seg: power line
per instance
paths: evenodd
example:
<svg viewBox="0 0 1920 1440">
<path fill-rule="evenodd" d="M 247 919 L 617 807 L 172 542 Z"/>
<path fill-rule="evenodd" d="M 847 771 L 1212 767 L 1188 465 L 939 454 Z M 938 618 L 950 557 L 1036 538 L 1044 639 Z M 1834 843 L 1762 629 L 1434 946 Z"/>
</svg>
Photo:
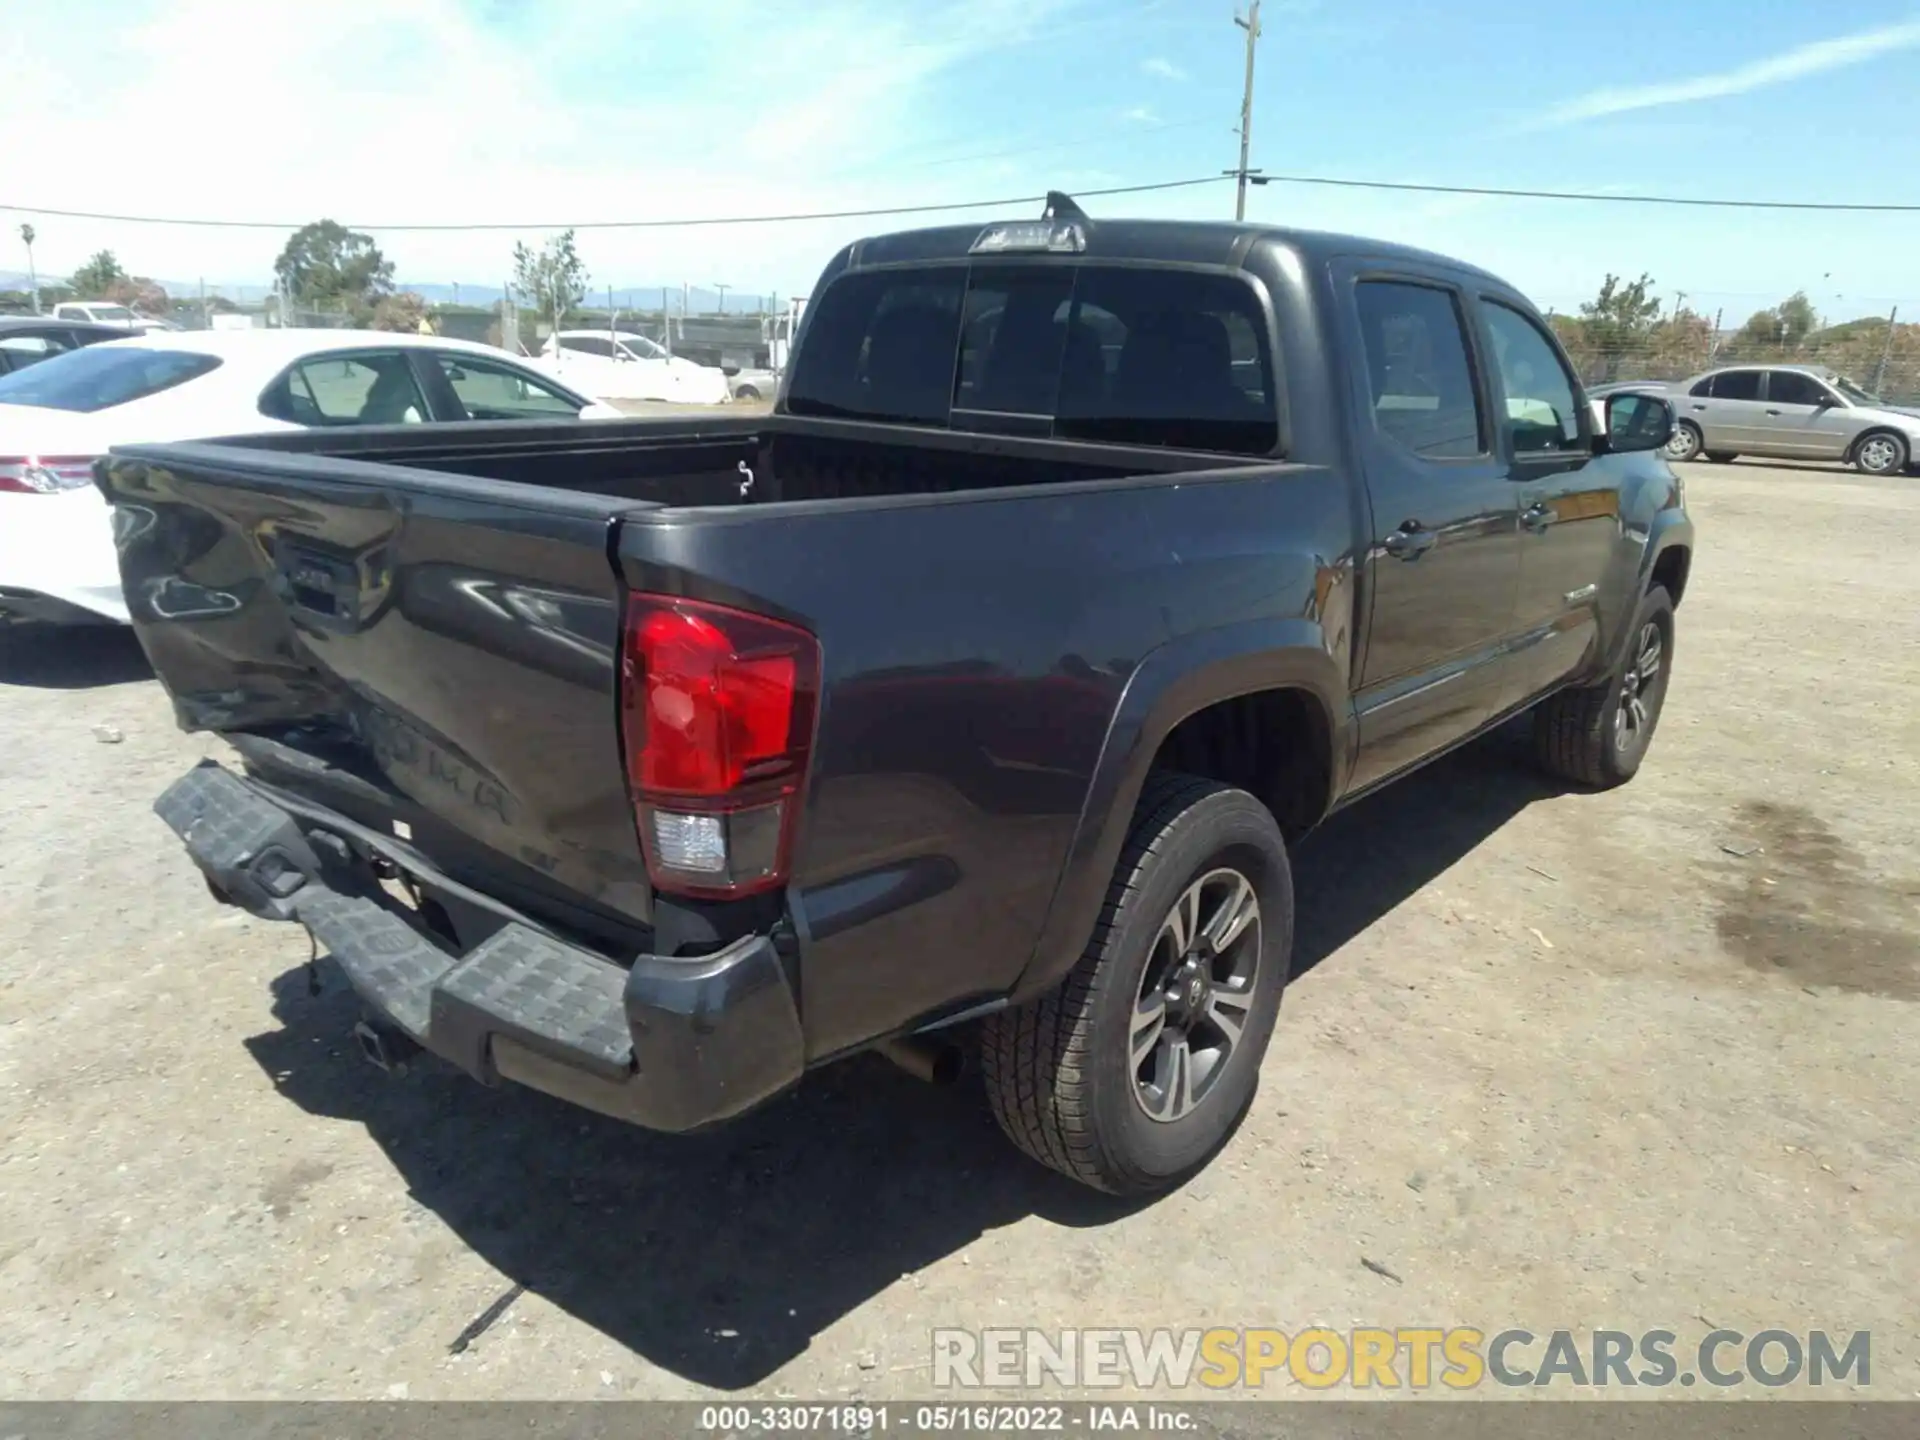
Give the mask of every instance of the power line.
<svg viewBox="0 0 1920 1440">
<path fill-rule="evenodd" d="M 1254 173 L 1252 184 L 1289 184 L 1454 195 L 1767 210 L 1843 212 L 1920 213 L 1920 203 L 1869 203 L 1738 199 L 1644 194 L 1561 191 L 1374 181 L 1332 177 Z"/>
<path fill-rule="evenodd" d="M 1291 184 L 1370 190 L 1529 199 L 1833 213 L 1920 213 L 1920 203 L 1870 203 L 1770 200 L 1545 190 L 1378 181 L 1325 176 L 1249 174 L 1251 184 Z M 812 212 L 657 219 L 531 223 L 477 222 L 378 224 L 355 223 L 348 228 L 376 232 L 452 232 L 568 230 L 639 230 L 765 224 L 897 216 L 1009 207 L 1043 202 L 1045 196 L 1030 194 L 990 199 Z M 57 218 L 215 229 L 295 230 L 305 223 L 130 215 L 0 203 L 0 211 Z M 1234 171 L 1227 174 L 1076 191 L 1078 197 L 1091 198 L 1167 191 L 1214 184 L 1239 175 Z"/>
<path fill-rule="evenodd" d="M 1032 194 L 991 199 L 886 207 L 761 215 L 556 223 L 501 223 L 351 224 L 347 228 L 368 232 L 422 232 L 638 230 L 733 225 L 748 225 L 879 217 L 1007 207 L 1043 203 L 1046 196 Z M 34 215 L 129 224 L 173 225 L 197 228 L 297 230 L 303 223 L 141 216 L 0 204 L 0 210 Z M 1221 183 L 1218 175 L 1177 180 L 1080 190 L 1075 195 L 1088 198 L 1173 190 Z"/>
</svg>

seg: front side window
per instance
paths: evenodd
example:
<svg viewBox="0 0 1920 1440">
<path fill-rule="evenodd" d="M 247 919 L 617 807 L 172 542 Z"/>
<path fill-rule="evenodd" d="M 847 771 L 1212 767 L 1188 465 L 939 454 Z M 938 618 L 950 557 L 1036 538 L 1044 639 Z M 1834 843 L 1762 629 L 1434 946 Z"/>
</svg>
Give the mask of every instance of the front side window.
<svg viewBox="0 0 1920 1440">
<path fill-rule="evenodd" d="M 857 272 L 832 284 L 814 308 L 790 381 L 788 404 L 794 413 L 946 426 L 958 410 L 975 426 L 995 415 L 1024 417 L 1057 438 L 1265 455 L 1277 447 L 1278 433 L 1267 322 L 1252 288 L 1237 277 L 1203 272 L 1018 262 Z"/>
<path fill-rule="evenodd" d="M 1355 287 L 1375 422 L 1381 434 L 1428 460 L 1464 458 L 1485 453 L 1481 417 L 1463 322 L 1454 296 L 1429 285 L 1368 280 Z"/>
<path fill-rule="evenodd" d="M 260 409 L 270 416 L 306 426 L 419 423 L 430 418 L 430 410 L 415 380 L 406 356 L 398 352 L 376 352 L 346 356 L 315 356 L 294 365 L 263 396 Z"/>
<path fill-rule="evenodd" d="M 558 340 L 559 347 L 570 352 L 591 355 L 600 358 L 614 358 L 614 349 L 613 342 L 605 336 L 568 336 Z"/>
<path fill-rule="evenodd" d="M 577 417 L 583 404 L 550 384 L 518 369 L 485 358 L 466 355 L 440 354 L 436 358 L 470 420 L 550 418 L 559 415 Z"/>
<path fill-rule="evenodd" d="M 0 379 L 0 404 L 26 405 L 90 413 L 141 400 L 211 372 L 222 364 L 219 358 L 203 353 L 156 350 L 128 343 L 111 343 L 84 347 L 56 355 Z"/>
<path fill-rule="evenodd" d="M 1872 406 L 1879 406 L 1884 403 L 1881 398 L 1845 377 L 1836 376 L 1833 381 L 1834 386 L 1848 400 L 1855 405 Z"/>
<path fill-rule="evenodd" d="M 1787 370 L 1770 371 L 1768 386 L 1768 398 L 1771 403 L 1779 404 L 1812 407 L 1831 403 L 1831 398 L 1825 386 L 1813 377 L 1802 372 Z"/>
<path fill-rule="evenodd" d="M 664 360 L 668 358 L 663 348 L 645 337 L 629 336 L 622 339 L 621 346 L 632 358 L 642 360 Z"/>
<path fill-rule="evenodd" d="M 1484 305 L 1498 390 L 1504 400 L 1506 425 L 1516 454 L 1572 451 L 1582 447 L 1582 425 L 1574 381 L 1540 327 L 1520 312 L 1495 300 Z"/>
</svg>

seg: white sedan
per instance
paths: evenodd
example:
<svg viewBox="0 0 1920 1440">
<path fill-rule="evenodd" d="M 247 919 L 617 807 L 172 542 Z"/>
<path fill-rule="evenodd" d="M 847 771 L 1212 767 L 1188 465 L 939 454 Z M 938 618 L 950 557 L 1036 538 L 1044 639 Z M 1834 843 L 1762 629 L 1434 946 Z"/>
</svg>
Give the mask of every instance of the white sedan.
<svg viewBox="0 0 1920 1440">
<path fill-rule="evenodd" d="M 723 370 L 670 354 L 656 342 L 638 334 L 605 330 L 565 330 L 547 341 L 536 363 L 546 372 L 600 400 L 666 401 L 699 404 L 720 404 L 732 398 L 729 384 Z"/>
<path fill-rule="evenodd" d="M 107 504 L 92 482 L 92 463 L 116 444 L 191 440 L 321 426 L 524 419 L 618 418 L 620 414 L 491 347 L 456 340 L 395 333 L 293 329 L 151 334 L 89 345 L 0 377 L 0 617 L 74 623 L 127 622 Z"/>
</svg>

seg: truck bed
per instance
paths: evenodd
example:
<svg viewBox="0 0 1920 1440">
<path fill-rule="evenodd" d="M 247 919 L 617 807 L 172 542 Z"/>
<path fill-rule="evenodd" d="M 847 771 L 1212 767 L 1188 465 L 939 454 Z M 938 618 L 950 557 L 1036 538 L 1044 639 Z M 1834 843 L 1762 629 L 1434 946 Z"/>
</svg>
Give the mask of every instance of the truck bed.
<svg viewBox="0 0 1920 1440">
<path fill-rule="evenodd" d="M 213 442 L 267 452 L 380 464 L 660 505 L 696 507 L 854 500 L 1151 476 L 1256 463 L 1226 457 L 1145 447 L 1109 446 L 780 415 L 690 421 L 647 419 L 577 425 L 490 423 L 459 427 L 457 432 L 401 426 L 282 432 Z"/>
</svg>

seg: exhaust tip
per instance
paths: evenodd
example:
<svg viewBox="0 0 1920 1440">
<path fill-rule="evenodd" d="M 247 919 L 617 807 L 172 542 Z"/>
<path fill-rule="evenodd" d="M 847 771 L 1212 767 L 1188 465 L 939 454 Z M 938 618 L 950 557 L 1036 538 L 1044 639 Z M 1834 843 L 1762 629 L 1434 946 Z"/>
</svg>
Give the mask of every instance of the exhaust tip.
<svg viewBox="0 0 1920 1440">
<path fill-rule="evenodd" d="M 876 1048 L 885 1058 L 915 1078 L 936 1086 L 946 1086 L 956 1083 L 964 1073 L 964 1053 L 958 1045 L 948 1042 L 904 1037 L 881 1042 Z"/>
</svg>

